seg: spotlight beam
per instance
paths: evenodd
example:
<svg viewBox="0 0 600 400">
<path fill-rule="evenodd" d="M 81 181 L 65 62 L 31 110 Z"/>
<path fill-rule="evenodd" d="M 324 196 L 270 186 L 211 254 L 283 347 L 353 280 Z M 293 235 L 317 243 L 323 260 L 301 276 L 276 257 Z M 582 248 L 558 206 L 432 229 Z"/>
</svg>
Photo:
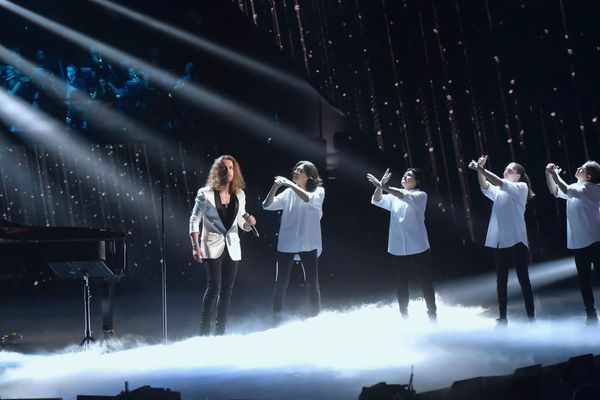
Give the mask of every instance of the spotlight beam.
<svg viewBox="0 0 600 400">
<path fill-rule="evenodd" d="M 80 169 L 91 176 L 95 176 L 99 173 L 97 165 L 87 160 L 97 159 L 82 142 L 69 137 L 62 123 L 33 108 L 26 102 L 9 94 L 5 89 L 0 89 L 0 118 L 8 125 L 16 125 L 23 128 L 27 140 L 40 142 L 49 147 L 56 147 L 62 152 L 77 162 L 76 169 Z M 142 190 L 133 179 L 124 179 L 116 169 L 99 160 L 96 160 L 101 170 L 114 176 L 114 185 L 108 185 L 115 189 L 117 193 L 124 193 L 129 201 L 122 202 L 129 208 L 143 203 L 142 207 L 149 209 L 154 205 L 143 197 L 134 198 L 134 193 L 140 193 Z"/>
<path fill-rule="evenodd" d="M 155 145 L 163 146 L 171 153 L 181 152 L 172 146 L 165 137 L 127 117 L 121 113 L 102 105 L 98 102 L 90 99 L 86 93 L 76 89 L 71 95 L 72 99 L 79 102 L 84 102 L 88 105 L 80 113 L 97 126 L 105 128 L 117 133 L 122 131 L 122 127 L 127 126 L 127 140 L 150 141 Z M 63 101 L 67 88 L 66 82 L 44 71 L 35 71 L 34 64 L 11 51 L 4 46 L 0 45 L 0 59 L 8 64 L 16 66 L 19 70 L 32 77 L 32 82 L 59 101 Z M 56 138 L 62 143 L 70 142 L 64 146 L 69 148 L 74 139 L 64 136 L 63 138 Z M 197 161 L 186 156 L 183 161 L 188 165 L 194 165 Z M 78 145 L 82 152 L 89 152 L 82 141 Z M 156 208 L 152 202 L 153 215 L 157 218 L 157 212 Z M 32 141 L 43 140 L 43 138 L 30 136 Z M 34 127 L 30 132 L 39 132 L 44 131 Z M 131 188 L 130 184 L 126 184 L 120 189 Z M 54 127 L 55 130 L 64 129 L 64 127 Z M 181 210 L 177 209 L 178 215 L 182 216 Z"/>
<path fill-rule="evenodd" d="M 442 292 L 460 301 L 470 302 L 485 298 L 490 298 L 496 296 L 496 283 L 495 274 L 486 274 L 479 276 L 459 280 L 439 286 Z M 533 265 L 529 267 L 530 280 L 534 289 L 549 285 L 556 282 L 569 278 L 575 275 L 576 271 L 571 258 L 562 259 Z M 514 277 L 509 279 L 508 294 L 512 295 L 520 292 L 520 288 Z"/>
<path fill-rule="evenodd" d="M 246 132 L 254 134 L 257 138 L 268 141 L 275 137 L 274 144 L 295 152 L 305 154 L 306 158 L 318 156 L 323 152 L 321 145 L 307 137 L 303 133 L 284 125 L 279 125 L 270 119 L 263 117 L 241 104 L 211 91 L 194 84 L 188 84 L 173 93 L 193 104 L 209 110 L 226 120 L 242 128 Z M 98 51 L 110 59 L 117 62 L 124 61 L 139 69 L 151 71 L 151 79 L 157 86 L 171 92 L 178 78 L 171 74 L 167 73 L 140 59 L 89 36 L 62 25 L 7 0 L 0 0 L 0 6 L 84 48 L 96 47 Z M 339 173 L 350 177 L 363 176 L 368 171 L 374 169 L 368 163 L 354 156 L 348 156 L 340 153 L 339 156 L 344 165 Z"/>
<path fill-rule="evenodd" d="M 173 92 L 191 103 L 209 110 L 229 121 L 265 140 L 275 137 L 281 140 L 282 145 L 295 151 L 300 147 L 305 153 L 314 155 L 322 153 L 321 147 L 296 130 L 276 124 L 269 119 L 261 116 L 242 105 L 234 101 L 194 84 L 189 84 L 178 90 Z M 74 30 L 6 0 L 0 0 L 0 6 L 84 48 L 96 47 L 98 51 L 114 61 L 124 61 L 139 69 L 150 71 L 151 79 L 156 85 L 168 91 L 172 91 L 178 78 L 174 75 L 165 72 L 138 58 L 80 32 Z"/>
</svg>

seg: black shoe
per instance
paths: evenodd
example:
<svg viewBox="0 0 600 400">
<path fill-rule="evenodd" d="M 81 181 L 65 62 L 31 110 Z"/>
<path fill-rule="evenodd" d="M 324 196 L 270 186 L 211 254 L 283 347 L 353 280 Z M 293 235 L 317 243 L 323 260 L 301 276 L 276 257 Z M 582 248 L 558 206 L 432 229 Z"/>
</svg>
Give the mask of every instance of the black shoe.
<svg viewBox="0 0 600 400">
<path fill-rule="evenodd" d="M 400 309 L 400 313 L 403 320 L 407 320 L 409 317 L 408 310 L 406 309 Z"/>
<path fill-rule="evenodd" d="M 437 324 L 437 313 L 435 312 L 428 312 L 428 316 L 430 323 L 435 324 Z"/>
<path fill-rule="evenodd" d="M 586 310 L 587 317 L 586 320 L 586 326 L 596 326 L 598 323 L 598 317 L 595 309 L 591 309 L 593 310 Z"/>
<path fill-rule="evenodd" d="M 202 336 L 210 336 L 211 332 L 211 328 L 210 324 L 204 325 L 206 324 L 202 324 L 200 328 L 199 335 Z"/>
<path fill-rule="evenodd" d="M 104 331 L 103 329 L 103 334 L 104 340 L 112 340 L 116 339 L 116 333 L 114 329 L 105 329 Z"/>
<path fill-rule="evenodd" d="M 508 324 L 508 321 L 506 317 L 502 317 L 497 319 L 496 320 L 496 328 L 506 328 Z"/>
<path fill-rule="evenodd" d="M 275 311 L 273 312 L 272 323 L 273 327 L 277 327 L 282 324 L 283 315 L 281 311 Z"/>
<path fill-rule="evenodd" d="M 221 336 L 225 335 L 226 325 L 225 321 L 223 321 L 217 320 L 215 324 L 214 335 L 217 336 Z"/>
<path fill-rule="evenodd" d="M 535 316 L 528 316 L 528 319 L 529 323 L 535 323 L 536 321 L 536 320 Z"/>
</svg>

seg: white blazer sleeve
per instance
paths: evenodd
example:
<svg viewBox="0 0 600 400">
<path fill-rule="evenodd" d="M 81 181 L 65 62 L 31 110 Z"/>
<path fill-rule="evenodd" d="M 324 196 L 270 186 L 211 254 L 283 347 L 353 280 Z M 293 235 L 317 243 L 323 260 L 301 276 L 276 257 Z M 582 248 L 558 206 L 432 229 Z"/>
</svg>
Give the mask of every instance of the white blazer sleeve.
<svg viewBox="0 0 600 400">
<path fill-rule="evenodd" d="M 248 226 L 246 229 L 245 227 L 245 222 L 246 222 L 243 216 L 246 212 L 245 205 L 246 204 L 245 199 L 245 193 L 242 189 L 238 195 L 237 194 L 238 200 L 238 206 L 237 223 L 239 227 L 240 228 L 245 231 L 250 231 L 252 227 Z"/>
<path fill-rule="evenodd" d="M 205 208 L 207 200 L 203 191 L 200 189 L 197 194 L 194 207 L 189 221 L 189 233 L 196 232 L 200 232 L 199 227 L 201 220 L 202 220 L 203 212 Z"/>
</svg>

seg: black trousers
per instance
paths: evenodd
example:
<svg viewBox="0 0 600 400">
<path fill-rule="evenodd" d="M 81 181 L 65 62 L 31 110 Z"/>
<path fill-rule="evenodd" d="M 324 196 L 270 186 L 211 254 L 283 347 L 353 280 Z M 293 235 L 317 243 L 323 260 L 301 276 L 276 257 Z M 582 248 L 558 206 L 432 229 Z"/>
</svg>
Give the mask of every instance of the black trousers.
<svg viewBox="0 0 600 400">
<path fill-rule="evenodd" d="M 411 274 L 417 276 L 420 283 L 424 299 L 426 303 L 428 314 L 435 315 L 437 311 L 435 300 L 435 293 L 432 283 L 430 250 L 427 250 L 421 253 L 403 256 L 393 256 L 394 263 L 396 274 L 396 280 L 397 294 L 400 311 L 403 315 L 408 315 L 407 309 L 409 301 L 409 280 Z"/>
<path fill-rule="evenodd" d="M 519 283 L 522 291 L 527 315 L 531 318 L 535 317 L 533 294 L 528 271 L 528 264 L 529 256 L 528 249 L 522 242 L 508 248 L 496 248 L 495 253 L 497 284 L 497 292 L 499 307 L 499 317 L 503 319 L 507 316 L 507 287 L 509 268 L 514 265 L 516 271 Z"/>
<path fill-rule="evenodd" d="M 600 242 L 595 242 L 589 246 L 579 249 L 574 249 L 575 262 L 577 270 L 581 293 L 586 311 L 589 314 L 595 314 L 595 302 L 592 287 L 592 263 L 595 269 L 600 267 Z"/>
<path fill-rule="evenodd" d="M 319 314 L 321 306 L 320 292 L 318 274 L 318 266 L 317 249 L 308 252 L 290 253 L 278 252 L 277 257 L 277 275 L 275 284 L 273 306 L 274 312 L 278 313 L 282 311 L 286 293 L 289 283 L 291 271 L 295 254 L 298 254 L 305 269 L 306 275 L 307 287 L 310 305 L 310 315 L 315 316 Z"/>
<path fill-rule="evenodd" d="M 213 317 L 213 312 L 216 304 L 217 314 L 216 312 L 215 334 L 220 335 L 224 334 L 234 285 L 238 267 L 238 261 L 232 261 L 226 248 L 223 253 L 219 258 L 213 259 L 205 259 L 204 263 L 207 276 L 207 284 L 203 299 L 200 332 L 201 336 L 210 334 Z"/>
</svg>

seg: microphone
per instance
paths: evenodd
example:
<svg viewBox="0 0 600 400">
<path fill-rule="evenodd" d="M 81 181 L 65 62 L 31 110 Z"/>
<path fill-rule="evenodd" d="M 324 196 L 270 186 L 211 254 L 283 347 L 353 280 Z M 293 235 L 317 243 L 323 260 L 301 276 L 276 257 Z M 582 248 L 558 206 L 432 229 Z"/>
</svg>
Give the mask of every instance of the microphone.
<svg viewBox="0 0 600 400">
<path fill-rule="evenodd" d="M 254 236 L 258 237 L 260 236 L 255 226 L 255 225 L 250 224 L 252 231 L 254 235 Z M 247 223 L 250 216 L 250 214 L 246 212 L 242 216 L 246 221 Z"/>
</svg>

